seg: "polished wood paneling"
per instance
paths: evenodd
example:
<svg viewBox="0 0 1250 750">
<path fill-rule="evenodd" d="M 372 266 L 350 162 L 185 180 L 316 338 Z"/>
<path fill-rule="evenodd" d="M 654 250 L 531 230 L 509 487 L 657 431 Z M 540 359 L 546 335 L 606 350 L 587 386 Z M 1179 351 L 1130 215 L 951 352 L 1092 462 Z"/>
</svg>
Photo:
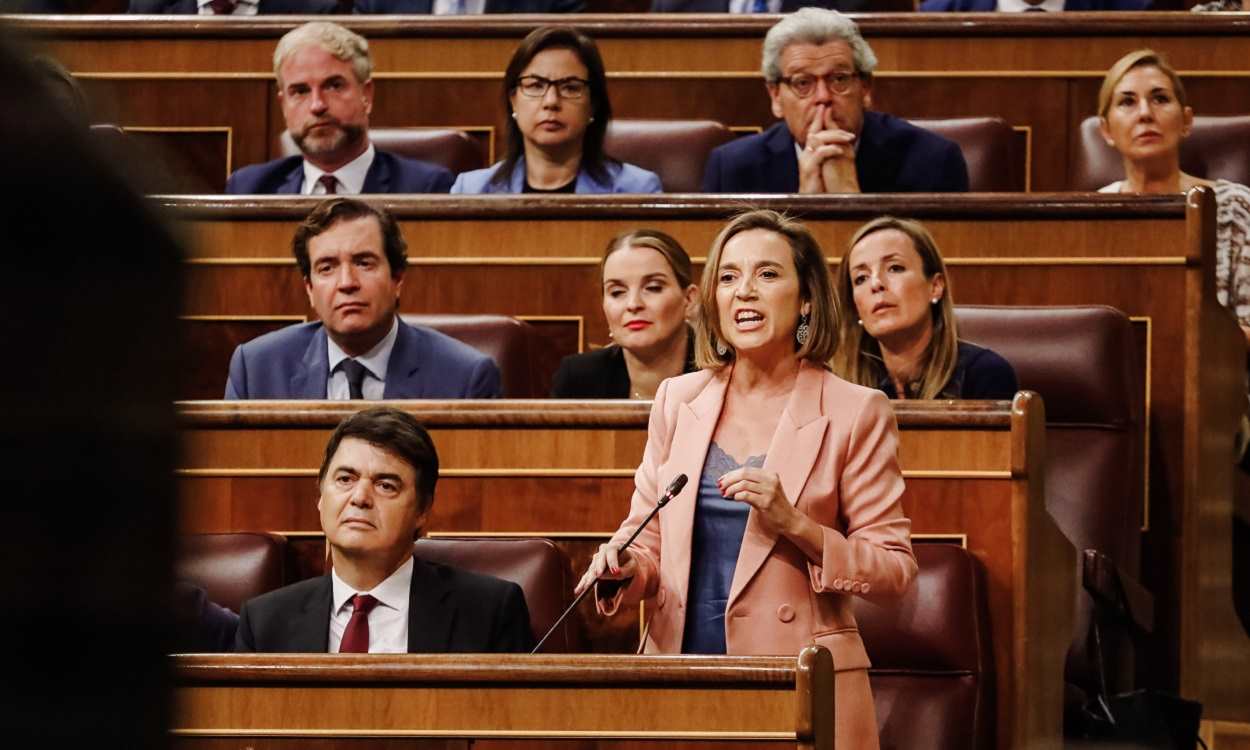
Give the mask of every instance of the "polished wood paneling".
<svg viewBox="0 0 1250 750">
<path fill-rule="evenodd" d="M 765 739 L 788 740 L 800 749 L 832 750 L 833 663 L 827 650 L 810 646 L 794 657 L 706 657 L 455 655 L 247 655 L 174 657 L 176 688 L 172 729 L 175 736 L 340 736 L 620 738 L 707 740 Z"/>
<path fill-rule="evenodd" d="M 1011 411 L 1004 402 L 895 402 L 901 432 L 900 461 L 910 488 L 905 503 L 915 533 L 962 537 L 987 568 L 999 689 L 1013 704 L 1001 724 L 1003 738 L 1044 737 L 1059 733 L 1063 655 L 1071 638 L 1072 612 L 1054 602 L 1072 602 L 1075 556 L 1046 513 L 1041 484 L 1044 418 L 1039 401 L 1021 395 Z M 557 539 L 579 569 L 627 514 L 633 471 L 643 450 L 648 404 L 626 402 L 503 401 L 499 402 L 398 402 L 426 424 L 439 448 L 441 472 L 429 533 L 545 536 Z M 255 530 L 317 532 L 315 471 L 330 429 L 355 406 L 342 402 L 193 402 L 180 405 L 184 456 L 179 474 L 184 532 Z M 588 605 L 578 615 L 595 650 L 633 649 L 638 642 L 636 609 L 604 623 Z M 1048 602 L 1046 616 L 1039 616 L 1030 602 Z M 1012 711 L 1030 713 L 1014 724 Z"/>
</svg>

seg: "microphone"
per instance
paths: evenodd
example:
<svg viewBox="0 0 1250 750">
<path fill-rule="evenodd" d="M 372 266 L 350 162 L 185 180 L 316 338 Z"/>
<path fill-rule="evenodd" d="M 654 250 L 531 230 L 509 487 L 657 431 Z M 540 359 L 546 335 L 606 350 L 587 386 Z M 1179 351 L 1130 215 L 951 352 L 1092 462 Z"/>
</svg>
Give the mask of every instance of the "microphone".
<svg viewBox="0 0 1250 750">
<path fill-rule="evenodd" d="M 681 492 L 688 481 L 687 474 L 679 474 L 674 478 L 658 501 L 656 505 L 628 539 L 618 547 L 618 554 L 625 551 L 635 540 L 641 532 L 666 504 Z M 535 654 L 558 628 L 593 588 L 603 574 L 599 575 L 582 591 L 566 609 L 537 644 L 530 653 Z"/>
</svg>

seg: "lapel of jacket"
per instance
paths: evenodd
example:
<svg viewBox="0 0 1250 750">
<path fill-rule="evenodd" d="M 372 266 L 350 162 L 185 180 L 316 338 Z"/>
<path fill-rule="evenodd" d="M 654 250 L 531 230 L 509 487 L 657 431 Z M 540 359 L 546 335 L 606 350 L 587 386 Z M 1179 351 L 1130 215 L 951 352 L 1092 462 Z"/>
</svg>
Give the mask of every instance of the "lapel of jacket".
<svg viewBox="0 0 1250 750">
<path fill-rule="evenodd" d="M 823 413 L 821 398 L 823 371 L 821 367 L 803 361 L 792 392 L 770 443 L 764 467 L 777 473 L 786 496 L 791 504 L 797 504 L 821 448 L 828 419 Z M 728 600 L 727 607 L 733 604 L 767 557 L 777 540 L 777 534 L 764 528 L 753 509 L 750 514 L 738 558 Z"/>
<path fill-rule="evenodd" d="M 283 176 L 275 191 L 278 194 L 285 194 L 296 195 L 300 194 L 304 176 L 303 171 L 303 157 L 291 157 L 292 166 Z"/>
<path fill-rule="evenodd" d="M 423 390 L 419 379 L 421 346 L 420 345 L 421 331 L 405 323 L 400 319 L 396 339 L 387 367 L 387 374 L 384 386 L 384 399 L 420 398 Z"/>
<path fill-rule="evenodd" d="M 375 148 L 375 154 L 362 187 L 362 193 L 388 193 L 392 177 L 390 159 L 389 155 Z"/>
<path fill-rule="evenodd" d="M 441 653 L 450 651 L 452 628 L 455 618 L 455 609 L 449 596 L 450 590 L 442 579 L 436 574 L 436 568 L 415 556 L 410 592 L 408 619 L 408 653 Z"/>
<path fill-rule="evenodd" d="M 283 647 L 294 653 L 327 653 L 329 649 L 329 623 L 332 605 L 332 585 L 330 576 L 325 574 L 301 603 L 300 609 L 290 624 L 289 639 Z"/>
<path fill-rule="evenodd" d="M 765 165 L 765 177 L 763 184 L 765 192 L 793 193 L 798 191 L 799 178 L 797 157 L 795 153 L 795 142 L 784 121 L 774 126 L 766 141 L 770 157 Z"/>
<path fill-rule="evenodd" d="M 684 600 L 688 587 L 691 544 L 695 511 L 702 472 L 708 449 L 718 421 L 732 369 L 732 365 L 714 374 L 694 399 L 681 404 L 677 412 L 677 423 L 672 436 L 669 458 L 661 467 L 657 480 L 657 494 L 662 492 L 677 474 L 686 474 L 688 481 L 684 489 L 660 514 L 662 533 L 661 538 L 670 542 L 663 546 L 662 554 L 671 558 L 672 569 L 680 572 L 676 582 L 681 586 L 680 595 Z"/>
<path fill-rule="evenodd" d="M 893 191 L 900 164 L 897 155 L 886 146 L 890 129 L 883 115 L 870 111 L 865 111 L 856 156 L 856 165 L 857 177 L 862 193 Z"/>
<path fill-rule="evenodd" d="M 291 378 L 289 391 L 293 399 L 325 399 L 327 395 L 327 382 L 329 375 L 327 337 L 324 326 L 318 326 L 304 352 L 300 362 Z"/>
</svg>

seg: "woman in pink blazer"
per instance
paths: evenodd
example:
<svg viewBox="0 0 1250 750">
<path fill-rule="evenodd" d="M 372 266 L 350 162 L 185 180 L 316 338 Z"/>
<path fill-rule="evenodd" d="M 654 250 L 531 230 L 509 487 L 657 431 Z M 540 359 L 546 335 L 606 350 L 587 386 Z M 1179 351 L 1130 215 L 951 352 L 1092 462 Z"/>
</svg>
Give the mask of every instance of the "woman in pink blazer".
<svg viewBox="0 0 1250 750">
<path fill-rule="evenodd" d="M 643 649 L 648 653 L 705 653 L 794 655 L 813 642 L 830 649 L 836 670 L 835 742 L 840 748 L 877 748 L 877 727 L 867 672 L 869 664 L 851 609 L 851 596 L 890 597 L 905 591 L 917 570 L 900 501 L 905 487 L 897 464 L 897 433 L 892 411 L 881 392 L 846 383 L 825 367 L 837 346 L 836 307 L 824 255 L 806 227 L 773 211 L 753 211 L 735 217 L 716 239 L 705 266 L 696 354 L 701 370 L 664 381 L 655 397 L 644 456 L 637 472 L 630 513 L 610 542 L 601 547 L 576 589 L 580 592 L 600 575 L 612 584 L 597 589 L 597 608 L 612 615 L 621 603 L 647 599 L 651 616 Z M 663 488 L 680 473 L 691 481 L 623 554 L 615 552 L 650 512 Z"/>
</svg>

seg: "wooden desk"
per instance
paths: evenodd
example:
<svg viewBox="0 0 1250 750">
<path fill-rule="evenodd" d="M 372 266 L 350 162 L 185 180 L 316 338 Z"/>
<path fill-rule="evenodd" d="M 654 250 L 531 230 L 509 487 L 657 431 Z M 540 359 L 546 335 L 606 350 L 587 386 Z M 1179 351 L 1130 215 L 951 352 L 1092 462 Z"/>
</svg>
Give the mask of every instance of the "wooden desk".
<svg viewBox="0 0 1250 750">
<path fill-rule="evenodd" d="M 1044 414 L 1039 401 L 1022 394 L 1010 410 L 1005 402 L 895 402 L 901 433 L 900 458 L 909 489 L 904 506 L 918 538 L 963 543 L 986 565 L 998 686 L 1000 747 L 1031 747 L 1030 742 L 1059 738 L 1063 664 L 1073 627 L 1075 553 L 1046 512 L 1043 492 Z M 532 535 L 555 538 L 570 553 L 578 570 L 627 513 L 633 474 L 645 443 L 647 404 L 626 402 L 504 402 L 396 402 L 428 426 L 439 451 L 441 471 L 430 529 L 436 533 Z M 270 530 L 315 532 L 318 528 L 314 483 L 320 455 L 331 428 L 354 408 L 350 404 L 321 402 L 187 402 L 178 408 L 183 431 L 183 458 L 179 475 L 184 531 Z M 605 623 L 588 606 L 582 614 L 595 649 L 634 650 L 638 618 L 623 614 Z"/>
<path fill-rule="evenodd" d="M 1066 190 L 1079 121 L 1094 112 L 1098 86 L 1108 66 L 1129 50 L 1145 47 L 1163 51 L 1185 79 L 1190 102 L 1199 115 L 1244 114 L 1250 55 L 1249 21 L 1237 15 L 1153 12 L 1084 14 L 1080 17 L 1015 17 L 1005 14 L 871 14 L 857 19 L 880 61 L 873 92 L 874 108 L 908 118 L 998 115 L 1018 129 L 1022 147 L 1030 152 L 1030 190 Z M 135 128 L 175 128 L 167 137 L 211 155 L 230 148 L 229 168 L 277 158 L 275 139 L 283 126 L 272 83 L 272 50 L 278 38 L 297 23 L 294 18 L 194 19 L 130 17 L 10 16 L 1 22 L 35 37 L 83 81 L 97 119 Z M 704 16 L 580 16 L 576 23 L 597 39 L 605 58 L 617 118 L 708 118 L 739 128 L 767 127 L 773 121 L 759 71 L 760 41 L 775 19 Z M 424 17 L 389 18 L 357 16 L 341 20 L 370 39 L 378 87 L 372 119 L 374 126 L 434 126 L 467 128 L 495 141 L 498 155 L 506 122 L 499 102 L 501 73 L 518 41 L 541 20 L 517 17 L 452 20 Z M 542 18 L 564 24 L 568 17 Z"/>
<path fill-rule="evenodd" d="M 506 655 L 247 655 L 174 657 L 176 687 L 173 731 L 176 748 L 205 747 L 198 739 L 225 737 L 262 748 L 268 738 L 545 738 L 566 740 L 605 738 L 702 741 L 781 740 L 803 750 L 832 750 L 833 662 L 827 649 L 809 646 L 797 658 L 765 657 L 526 656 Z"/>
</svg>

